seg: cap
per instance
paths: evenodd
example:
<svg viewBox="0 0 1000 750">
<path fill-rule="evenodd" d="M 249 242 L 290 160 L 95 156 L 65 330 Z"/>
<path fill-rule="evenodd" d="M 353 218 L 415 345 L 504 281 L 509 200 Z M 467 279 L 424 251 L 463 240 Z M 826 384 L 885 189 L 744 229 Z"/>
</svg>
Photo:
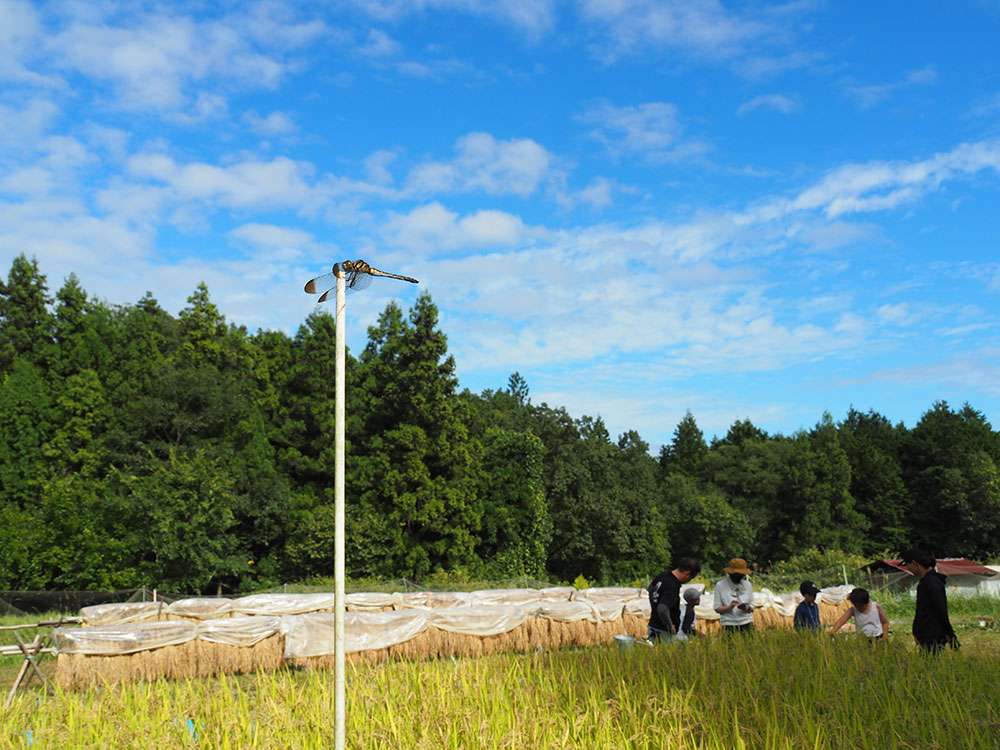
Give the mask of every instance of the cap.
<svg viewBox="0 0 1000 750">
<path fill-rule="evenodd" d="M 814 596 L 820 592 L 819 588 L 815 586 L 814 582 L 808 581 L 803 581 L 800 585 L 799 590 L 802 595 L 812 595 Z"/>
</svg>

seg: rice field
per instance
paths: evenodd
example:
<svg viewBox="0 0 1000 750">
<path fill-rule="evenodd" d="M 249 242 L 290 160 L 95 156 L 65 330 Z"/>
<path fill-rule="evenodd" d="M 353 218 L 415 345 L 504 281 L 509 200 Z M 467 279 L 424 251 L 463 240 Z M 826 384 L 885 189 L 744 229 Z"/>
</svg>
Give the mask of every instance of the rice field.
<svg viewBox="0 0 1000 750">
<path fill-rule="evenodd" d="M 348 745 L 354 748 L 632 748 L 728 750 L 754 748 L 949 750 L 1000 747 L 1000 712 L 996 700 L 1000 674 L 1000 652 L 994 639 L 970 639 L 963 651 L 929 658 L 916 653 L 904 637 L 873 647 L 852 637 L 834 639 L 777 632 L 734 638 L 704 638 L 694 642 L 620 652 L 608 647 L 467 659 L 349 665 L 348 679 Z M 10 711 L 0 717 L 0 748 L 326 748 L 332 744 L 332 674 L 328 671 L 283 669 L 269 674 L 167 682 L 148 682 L 79 692 L 20 695 Z"/>
</svg>

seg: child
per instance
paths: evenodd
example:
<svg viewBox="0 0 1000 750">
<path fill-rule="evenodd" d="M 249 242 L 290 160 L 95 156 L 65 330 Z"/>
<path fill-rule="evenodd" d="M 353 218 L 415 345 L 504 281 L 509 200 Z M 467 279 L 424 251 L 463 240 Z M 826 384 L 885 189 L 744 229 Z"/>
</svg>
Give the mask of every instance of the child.
<svg viewBox="0 0 1000 750">
<path fill-rule="evenodd" d="M 804 600 L 797 607 L 794 614 L 794 629 L 799 630 L 806 630 L 817 631 L 821 628 L 819 607 L 815 599 L 820 590 L 810 581 L 802 581 L 799 591 Z"/>
<path fill-rule="evenodd" d="M 834 636 L 846 623 L 849 619 L 854 618 L 856 631 L 861 633 L 872 641 L 877 640 L 885 640 L 888 636 L 890 624 L 881 607 L 875 602 L 871 601 L 869 592 L 862 588 L 854 588 L 848 596 L 848 600 L 852 605 L 851 609 L 844 613 L 831 628 L 830 635 Z"/>
<path fill-rule="evenodd" d="M 694 627 L 695 613 L 695 607 L 700 603 L 701 593 L 697 588 L 689 587 L 684 590 L 682 597 L 684 601 L 683 608 L 682 622 L 678 633 L 676 637 L 681 640 L 685 640 L 696 635 Z"/>
</svg>

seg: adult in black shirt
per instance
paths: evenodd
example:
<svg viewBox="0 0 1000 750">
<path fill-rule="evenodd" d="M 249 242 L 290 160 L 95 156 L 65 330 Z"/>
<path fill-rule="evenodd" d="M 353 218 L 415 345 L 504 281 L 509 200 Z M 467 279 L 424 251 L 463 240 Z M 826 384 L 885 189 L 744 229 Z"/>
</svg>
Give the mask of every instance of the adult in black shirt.
<svg viewBox="0 0 1000 750">
<path fill-rule="evenodd" d="M 911 550 L 904 554 L 901 563 L 909 572 L 920 578 L 916 592 L 916 606 L 912 630 L 915 641 L 922 649 L 936 654 L 946 646 L 958 648 L 958 641 L 949 619 L 946 592 L 946 577 L 934 570 L 936 559 L 921 550 Z"/>
<path fill-rule="evenodd" d="M 651 640 L 666 639 L 676 634 L 681 626 L 680 607 L 680 595 L 681 585 L 688 582 L 700 572 L 700 562 L 691 558 L 682 558 L 673 570 L 665 571 L 650 582 L 648 591 L 651 613 L 648 629 L 648 636 Z"/>
</svg>

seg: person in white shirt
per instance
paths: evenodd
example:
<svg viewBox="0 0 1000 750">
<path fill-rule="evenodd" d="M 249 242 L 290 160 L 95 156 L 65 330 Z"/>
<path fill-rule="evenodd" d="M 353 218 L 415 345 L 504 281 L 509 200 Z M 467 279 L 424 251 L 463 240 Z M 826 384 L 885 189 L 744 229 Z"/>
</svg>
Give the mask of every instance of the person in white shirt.
<svg viewBox="0 0 1000 750">
<path fill-rule="evenodd" d="M 753 587 L 748 578 L 750 572 L 746 560 L 741 558 L 730 559 L 729 565 L 723 569 L 727 575 L 716 583 L 714 591 L 714 609 L 720 616 L 720 622 L 724 633 L 745 632 L 753 630 Z"/>
<path fill-rule="evenodd" d="M 878 603 L 871 600 L 869 592 L 862 588 L 854 588 L 847 597 L 853 607 L 841 615 L 829 632 L 832 637 L 846 624 L 848 620 L 853 618 L 856 631 L 871 640 L 885 640 L 888 636 L 890 624 L 881 607 Z"/>
</svg>

